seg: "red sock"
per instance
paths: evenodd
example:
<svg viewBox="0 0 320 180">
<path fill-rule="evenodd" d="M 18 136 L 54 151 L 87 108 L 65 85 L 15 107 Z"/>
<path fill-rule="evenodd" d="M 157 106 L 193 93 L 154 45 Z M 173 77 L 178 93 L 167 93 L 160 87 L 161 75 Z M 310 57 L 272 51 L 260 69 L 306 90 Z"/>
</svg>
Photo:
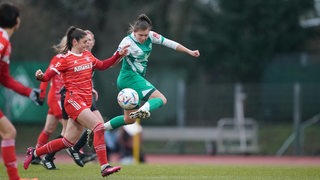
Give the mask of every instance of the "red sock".
<svg viewBox="0 0 320 180">
<path fill-rule="evenodd" d="M 15 140 L 13 139 L 5 139 L 7 140 L 2 140 L 1 145 L 3 161 L 4 161 L 4 164 L 7 170 L 7 174 L 8 174 L 10 180 L 19 180 L 20 178 L 18 173 L 16 156 L 15 151 Z"/>
<path fill-rule="evenodd" d="M 59 138 L 51 141 L 41 147 L 36 149 L 36 155 L 39 156 L 50 153 L 55 152 L 57 152 L 63 149 L 70 147 L 72 147 L 74 144 L 68 141 L 67 139 L 63 138 Z"/>
<path fill-rule="evenodd" d="M 103 123 L 99 123 L 93 130 L 94 133 L 94 137 L 93 142 L 95 151 L 97 155 L 100 165 L 103 165 L 108 163 L 107 158 L 106 143 L 105 145 L 104 132 L 105 131 L 104 128 Z"/>
<path fill-rule="evenodd" d="M 36 148 L 38 148 L 44 145 L 48 142 L 50 135 L 49 133 L 43 130 L 40 134 L 37 141 Z"/>
</svg>

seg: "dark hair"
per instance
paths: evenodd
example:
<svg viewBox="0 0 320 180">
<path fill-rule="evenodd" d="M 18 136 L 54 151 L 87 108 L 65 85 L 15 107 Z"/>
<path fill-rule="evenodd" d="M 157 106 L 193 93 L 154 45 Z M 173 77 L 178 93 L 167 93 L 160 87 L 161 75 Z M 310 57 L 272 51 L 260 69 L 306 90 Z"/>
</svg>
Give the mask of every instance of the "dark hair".
<svg viewBox="0 0 320 180">
<path fill-rule="evenodd" d="M 19 9 L 17 7 L 10 3 L 4 3 L 0 5 L 0 27 L 5 28 L 10 28 L 14 27 L 17 23 L 17 19 L 20 15 L 19 13 Z"/>
<path fill-rule="evenodd" d="M 67 39 L 65 48 L 63 52 L 64 53 L 65 53 L 69 50 L 71 50 L 72 46 L 72 40 L 75 39 L 78 41 L 83 38 L 86 37 L 87 33 L 83 30 L 79 28 L 77 28 L 73 26 L 69 27 L 66 33 L 66 35 Z"/>
<path fill-rule="evenodd" d="M 130 25 L 130 27 L 129 31 L 131 32 L 135 32 L 139 30 L 144 30 L 149 29 L 150 31 L 152 27 L 152 23 L 148 16 L 145 14 L 140 14 L 137 19 L 133 25 Z"/>
</svg>

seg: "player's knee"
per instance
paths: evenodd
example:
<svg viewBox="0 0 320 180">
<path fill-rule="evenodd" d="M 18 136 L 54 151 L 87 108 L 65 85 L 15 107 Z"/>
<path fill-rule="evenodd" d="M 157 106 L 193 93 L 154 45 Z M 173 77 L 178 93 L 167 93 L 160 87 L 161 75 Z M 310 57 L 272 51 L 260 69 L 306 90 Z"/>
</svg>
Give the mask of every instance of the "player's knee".
<svg viewBox="0 0 320 180">
<path fill-rule="evenodd" d="M 15 128 L 13 127 L 7 129 L 6 130 L 4 133 L 1 134 L 3 134 L 2 137 L 3 135 L 2 139 L 15 139 L 17 134 L 17 132 Z"/>
<path fill-rule="evenodd" d="M 44 131 L 49 135 L 51 135 L 55 130 L 55 128 L 45 128 Z"/>
<path fill-rule="evenodd" d="M 164 106 L 167 102 L 167 101 L 166 97 L 162 96 L 164 97 L 161 97 L 161 99 L 163 103 Z"/>
</svg>

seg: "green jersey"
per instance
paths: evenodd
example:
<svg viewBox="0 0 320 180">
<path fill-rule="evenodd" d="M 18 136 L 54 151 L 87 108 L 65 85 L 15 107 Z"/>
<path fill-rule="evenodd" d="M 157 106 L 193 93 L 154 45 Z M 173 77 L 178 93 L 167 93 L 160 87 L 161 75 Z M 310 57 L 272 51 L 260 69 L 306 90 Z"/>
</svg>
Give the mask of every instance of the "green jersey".
<svg viewBox="0 0 320 180">
<path fill-rule="evenodd" d="M 152 49 L 152 44 L 158 44 L 166 46 L 175 49 L 177 46 L 179 44 L 171 40 L 167 39 L 161 35 L 151 30 L 147 39 L 143 44 L 139 43 L 135 38 L 133 33 L 130 34 L 123 39 L 120 43 L 119 48 L 129 44 L 130 45 L 128 54 L 122 59 L 122 65 L 117 81 L 118 89 L 120 90 L 124 88 L 128 88 L 129 87 L 135 89 L 138 93 L 141 99 L 155 90 L 154 86 L 144 78 L 146 73 L 147 66 Z"/>
</svg>

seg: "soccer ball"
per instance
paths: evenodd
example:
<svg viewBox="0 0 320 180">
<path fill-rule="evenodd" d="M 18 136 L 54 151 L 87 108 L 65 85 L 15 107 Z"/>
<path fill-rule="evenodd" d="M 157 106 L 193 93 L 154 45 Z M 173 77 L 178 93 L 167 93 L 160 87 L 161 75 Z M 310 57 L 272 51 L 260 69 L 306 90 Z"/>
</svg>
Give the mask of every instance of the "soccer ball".
<svg viewBox="0 0 320 180">
<path fill-rule="evenodd" d="M 129 88 L 124 88 L 126 89 L 123 89 L 119 92 L 117 97 L 118 103 L 123 109 L 128 110 L 135 108 L 138 105 L 139 101 L 139 97 L 137 92 L 133 89 Z"/>
</svg>

